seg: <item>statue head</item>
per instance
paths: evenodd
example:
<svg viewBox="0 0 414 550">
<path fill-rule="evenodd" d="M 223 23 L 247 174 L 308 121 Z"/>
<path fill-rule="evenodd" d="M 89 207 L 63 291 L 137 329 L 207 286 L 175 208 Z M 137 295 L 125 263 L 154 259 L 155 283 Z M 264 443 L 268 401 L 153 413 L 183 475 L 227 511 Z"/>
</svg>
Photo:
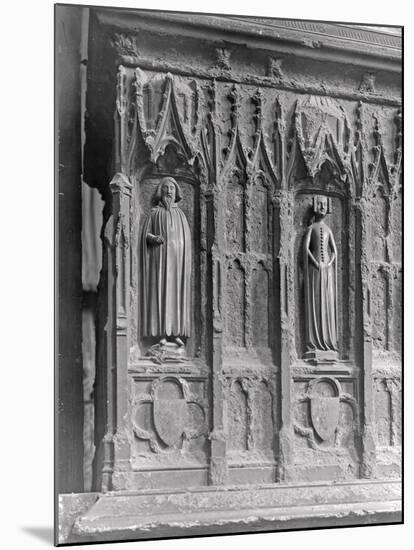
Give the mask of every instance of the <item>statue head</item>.
<svg viewBox="0 0 414 550">
<path fill-rule="evenodd" d="M 166 207 L 172 203 L 178 203 L 182 198 L 180 189 L 178 184 L 174 178 L 170 177 L 164 177 L 159 183 L 155 193 L 154 199 L 154 203 L 156 204 L 161 201 Z"/>
<path fill-rule="evenodd" d="M 313 201 L 312 205 L 314 214 L 318 218 L 323 218 L 327 214 L 331 212 L 331 199 L 323 195 L 317 195 L 313 197 Z"/>
</svg>

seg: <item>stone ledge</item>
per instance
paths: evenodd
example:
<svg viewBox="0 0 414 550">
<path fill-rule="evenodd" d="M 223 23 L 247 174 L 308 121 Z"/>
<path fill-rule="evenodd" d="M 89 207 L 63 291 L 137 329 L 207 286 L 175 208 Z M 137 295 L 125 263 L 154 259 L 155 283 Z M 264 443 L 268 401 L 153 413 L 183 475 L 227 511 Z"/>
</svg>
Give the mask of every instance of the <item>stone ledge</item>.
<svg viewBox="0 0 414 550">
<path fill-rule="evenodd" d="M 236 486 L 219 488 L 215 487 L 172 491 L 150 490 L 132 493 L 111 493 L 100 495 L 95 503 L 85 512 L 79 514 L 70 533 L 65 540 L 60 539 L 60 544 L 120 540 L 135 540 L 213 534 L 253 532 L 388 523 L 398 523 L 402 522 L 401 507 L 401 481 L 357 481 L 338 483 L 325 483 L 278 485 L 263 485 L 259 487 Z"/>
</svg>

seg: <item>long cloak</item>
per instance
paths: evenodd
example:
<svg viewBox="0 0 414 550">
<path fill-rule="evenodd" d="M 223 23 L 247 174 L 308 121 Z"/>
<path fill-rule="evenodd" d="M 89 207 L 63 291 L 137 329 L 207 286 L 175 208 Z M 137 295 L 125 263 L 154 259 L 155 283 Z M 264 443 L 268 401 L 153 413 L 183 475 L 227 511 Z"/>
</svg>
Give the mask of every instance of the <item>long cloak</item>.
<svg viewBox="0 0 414 550">
<path fill-rule="evenodd" d="M 191 327 L 190 308 L 191 284 L 191 235 L 188 222 L 182 210 L 174 202 L 168 210 L 161 201 L 151 211 L 143 226 L 142 241 L 141 245 L 142 251 L 143 327 L 143 336 L 189 336 Z M 163 236 L 164 244 L 156 245 L 147 243 L 147 234 Z"/>
<path fill-rule="evenodd" d="M 306 317 L 306 342 L 308 350 L 338 351 L 337 338 L 337 306 L 336 302 L 337 286 L 336 259 L 328 266 L 328 242 L 322 241 L 329 238 L 330 229 L 325 225 L 324 235 L 320 234 L 318 245 L 312 252 L 317 261 L 321 260 L 321 250 L 324 249 L 325 262 L 322 262 L 319 268 L 314 265 L 308 254 L 308 247 L 305 243 L 304 258 L 305 307 Z M 311 237 L 312 226 L 308 231 L 307 237 Z"/>
</svg>

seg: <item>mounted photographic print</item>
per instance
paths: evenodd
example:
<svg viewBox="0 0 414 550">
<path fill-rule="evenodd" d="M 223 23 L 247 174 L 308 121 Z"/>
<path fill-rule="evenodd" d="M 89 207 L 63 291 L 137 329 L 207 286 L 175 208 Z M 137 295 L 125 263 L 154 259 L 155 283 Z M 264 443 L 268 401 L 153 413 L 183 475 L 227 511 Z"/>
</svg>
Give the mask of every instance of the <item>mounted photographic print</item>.
<svg viewBox="0 0 414 550">
<path fill-rule="evenodd" d="M 55 6 L 56 190 L 57 261 L 56 438 L 56 541 L 57 545 L 393 523 L 401 523 L 402 191 L 402 28 L 269 18 L 68 5 Z"/>
</svg>

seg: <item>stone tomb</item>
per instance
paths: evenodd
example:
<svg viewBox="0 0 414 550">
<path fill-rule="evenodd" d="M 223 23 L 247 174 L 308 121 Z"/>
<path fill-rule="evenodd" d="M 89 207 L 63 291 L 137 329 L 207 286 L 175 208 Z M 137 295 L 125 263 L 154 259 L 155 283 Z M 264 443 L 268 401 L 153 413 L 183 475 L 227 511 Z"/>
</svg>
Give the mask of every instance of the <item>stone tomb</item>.
<svg viewBox="0 0 414 550">
<path fill-rule="evenodd" d="M 274 22 L 264 28 L 258 20 L 92 9 L 88 69 L 85 180 L 100 190 L 106 202 L 102 235 L 104 251 L 98 314 L 95 427 L 94 498 L 74 519 L 69 541 L 106 540 L 400 521 L 401 222 L 401 53 L 379 33 L 359 30 L 367 49 L 357 53 L 352 28 L 323 24 Z M 315 49 L 302 38 L 319 31 L 320 49 Z M 378 74 L 367 88 L 366 72 L 374 67 Z M 69 510 L 70 496 L 61 496 L 62 510 Z M 340 36 L 348 31 L 346 45 Z"/>
</svg>

